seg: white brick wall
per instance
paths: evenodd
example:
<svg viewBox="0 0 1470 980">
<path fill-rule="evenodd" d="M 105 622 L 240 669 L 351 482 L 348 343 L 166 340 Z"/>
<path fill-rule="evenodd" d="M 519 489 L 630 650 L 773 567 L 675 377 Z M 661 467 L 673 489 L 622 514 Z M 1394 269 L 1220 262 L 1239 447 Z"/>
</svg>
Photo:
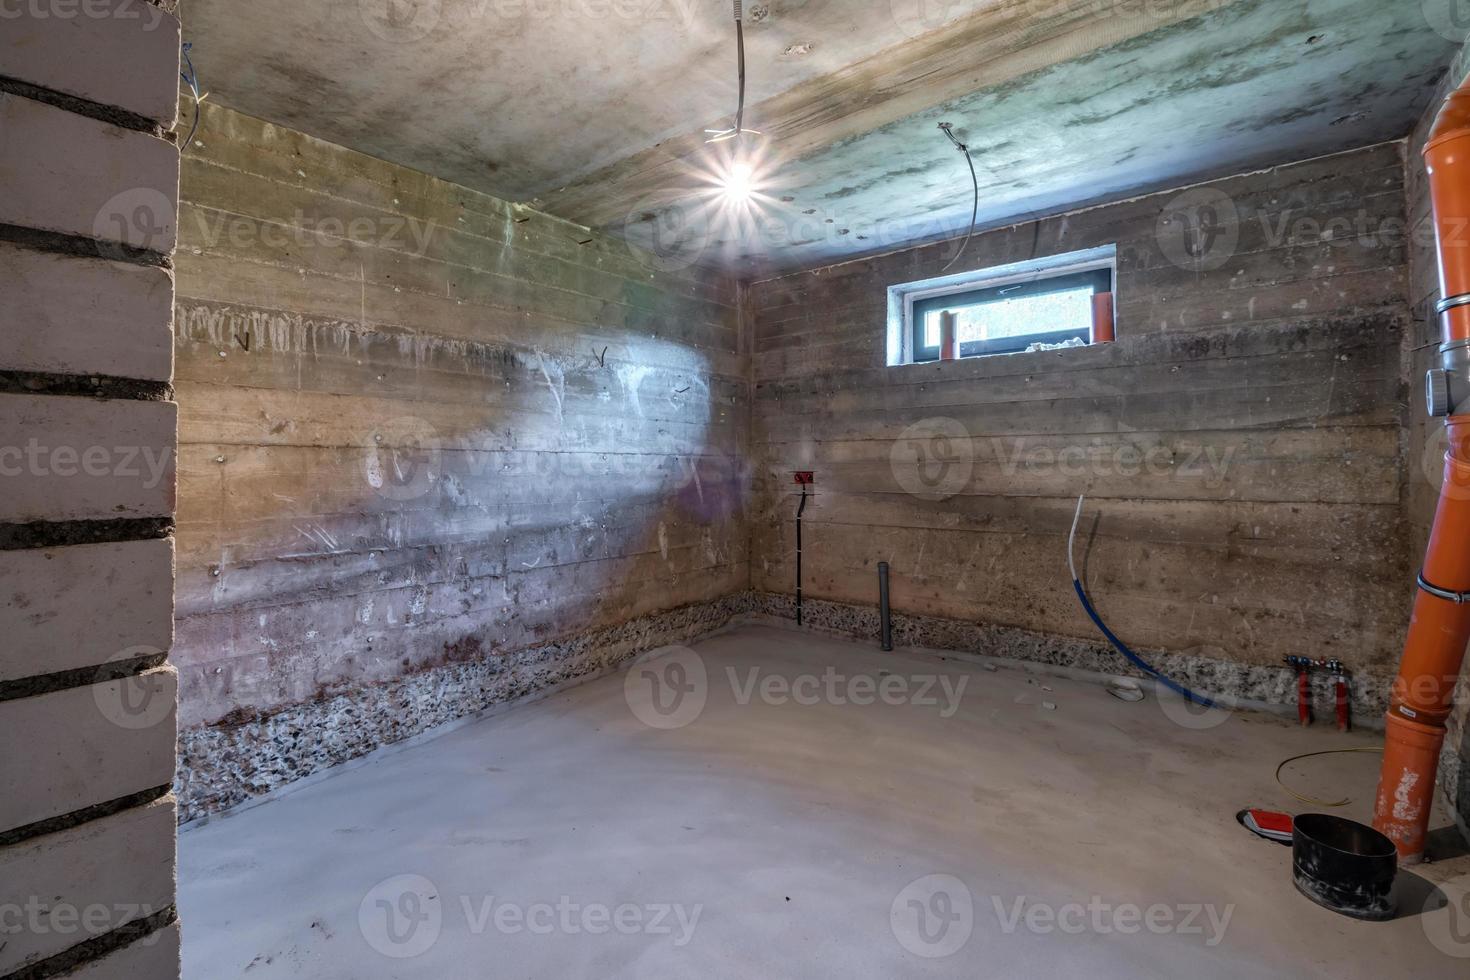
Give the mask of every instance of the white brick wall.
<svg viewBox="0 0 1470 980">
<path fill-rule="evenodd" d="M 179 158 L 175 145 L 148 134 L 126 130 L 32 100 L 0 92 L 0 187 L 0 223 L 121 243 L 160 252 L 171 252 L 176 242 Z"/>
<path fill-rule="evenodd" d="M 0 92 L 0 224 L 89 240 L 75 245 L 105 258 L 64 257 L 0 243 L 0 370 L 169 381 L 172 373 L 172 277 L 163 269 L 108 260 L 133 258 L 119 243 L 160 254 L 172 253 L 177 237 L 178 149 L 127 114 L 163 127 L 172 126 L 178 104 L 179 23 L 174 16 L 142 0 L 50 0 L 0 8 L 0 74 L 43 89 L 35 99 Z M 38 896 L 51 908 L 74 905 L 83 918 L 62 928 L 28 928 L 0 935 L 0 976 L 96 938 L 107 951 L 66 975 L 83 980 L 174 980 L 180 971 L 178 924 L 125 945 L 117 926 L 173 904 L 175 809 L 171 798 L 103 817 L 90 807 L 170 784 L 175 762 L 177 674 L 165 666 L 133 677 L 0 701 L 0 832 L 68 816 L 73 826 L 0 846 L 0 906 Z M 164 402 L 79 396 L 0 393 L 0 524 L 172 517 L 175 504 L 176 406 Z M 0 552 L 0 682 L 94 666 L 136 647 L 167 649 L 172 639 L 172 541 L 143 541 Z"/>
<path fill-rule="evenodd" d="M 12 3 L 2 26 L 8 37 L 0 49 L 0 74 L 90 101 L 115 106 L 170 127 L 174 120 L 178 94 L 177 81 L 163 68 L 171 62 L 176 72 L 180 46 L 180 26 L 177 17 L 143 0 L 64 0 L 42 4 Z M 149 71 L 138 71 L 139 63 L 151 66 Z"/>
<path fill-rule="evenodd" d="M 172 325 L 174 285 L 172 274 L 166 269 L 100 259 L 49 254 L 0 243 L 0 369 L 73 374 L 93 373 L 145 380 L 169 381 L 172 375 L 173 355 Z"/>
<path fill-rule="evenodd" d="M 177 427 L 177 407 L 169 402 L 0 394 L 0 522 L 50 521 L 166 517 L 174 513 Z"/>
<path fill-rule="evenodd" d="M 4 909 L 5 941 L 0 947 L 0 975 L 5 975 L 173 905 L 175 880 L 174 844 L 177 815 L 172 797 L 0 850 L 0 909 Z"/>
<path fill-rule="evenodd" d="M 0 682 L 102 664 L 131 649 L 142 647 L 166 652 L 171 646 L 173 631 L 173 542 L 169 538 L 143 541 L 0 552 L 0 676 Z"/>
<path fill-rule="evenodd" d="M 0 702 L 0 746 L 5 746 L 5 764 L 0 767 L 0 830 L 15 828 L 171 783 L 174 771 L 177 675 L 171 666 L 124 679 Z"/>
</svg>

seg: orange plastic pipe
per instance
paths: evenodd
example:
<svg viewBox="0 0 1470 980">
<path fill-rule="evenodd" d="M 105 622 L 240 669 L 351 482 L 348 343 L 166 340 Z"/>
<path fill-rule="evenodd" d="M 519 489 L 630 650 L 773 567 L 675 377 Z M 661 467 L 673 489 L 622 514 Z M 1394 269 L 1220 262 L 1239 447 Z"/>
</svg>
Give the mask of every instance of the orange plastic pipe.
<svg viewBox="0 0 1470 980">
<path fill-rule="evenodd" d="M 1470 636 L 1470 603 L 1427 590 L 1470 596 L 1470 399 L 1467 404 L 1455 407 L 1446 422 L 1449 439 L 1445 474 L 1398 676 L 1393 685 L 1387 720 L 1385 751 L 1375 803 L 1374 826 L 1395 842 L 1402 864 L 1422 859 L 1445 725 Z M 1441 316 L 1446 347 L 1470 340 L 1470 168 L 1470 84 L 1448 97 L 1424 150 L 1434 212 L 1442 290 L 1447 308 Z M 1464 374 L 1464 349 L 1446 356 L 1446 368 Z"/>
<path fill-rule="evenodd" d="M 957 335 L 957 315 L 950 311 L 943 311 L 940 316 L 940 330 L 941 334 L 940 347 L 940 359 L 945 361 L 957 359 L 959 355 Z"/>
<path fill-rule="evenodd" d="M 1106 343 L 1115 341 L 1114 301 L 1112 292 L 1093 294 L 1093 326 L 1092 339 L 1093 343 Z"/>
</svg>

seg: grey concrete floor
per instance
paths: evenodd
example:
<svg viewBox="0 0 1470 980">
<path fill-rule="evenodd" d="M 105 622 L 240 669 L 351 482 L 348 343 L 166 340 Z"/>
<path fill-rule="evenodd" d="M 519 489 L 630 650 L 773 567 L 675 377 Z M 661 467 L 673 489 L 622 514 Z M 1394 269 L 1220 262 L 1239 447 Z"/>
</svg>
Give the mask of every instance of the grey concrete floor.
<svg viewBox="0 0 1470 980">
<path fill-rule="evenodd" d="M 1460 977 L 1470 976 L 1470 858 L 1451 857 L 1400 875 L 1403 915 L 1388 923 L 1360 923 L 1317 908 L 1292 889 L 1289 849 L 1249 837 L 1233 817 L 1245 805 L 1300 809 L 1272 780 L 1276 763 L 1294 753 L 1378 743 L 1372 734 L 1344 734 L 1245 712 L 1198 720 L 1155 698 L 1125 704 L 1094 683 L 918 652 L 894 652 L 772 627 L 748 626 L 706 640 L 694 648 L 471 723 L 180 836 L 180 898 L 186 980 L 298 978 L 751 977 Z M 1353 797 L 1344 815 L 1366 819 L 1379 757 L 1352 753 L 1303 762 L 1290 771 L 1300 792 Z"/>
</svg>

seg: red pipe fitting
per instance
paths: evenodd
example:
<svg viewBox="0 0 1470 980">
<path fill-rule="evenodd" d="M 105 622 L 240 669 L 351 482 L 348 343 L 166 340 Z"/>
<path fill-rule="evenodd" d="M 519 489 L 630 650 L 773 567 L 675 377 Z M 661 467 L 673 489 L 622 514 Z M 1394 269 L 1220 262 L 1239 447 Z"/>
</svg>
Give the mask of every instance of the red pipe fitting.
<svg viewBox="0 0 1470 980">
<path fill-rule="evenodd" d="M 951 311 L 945 311 L 940 314 L 940 359 L 946 361 L 958 359 L 959 354 L 957 331 L 957 315 Z"/>
</svg>

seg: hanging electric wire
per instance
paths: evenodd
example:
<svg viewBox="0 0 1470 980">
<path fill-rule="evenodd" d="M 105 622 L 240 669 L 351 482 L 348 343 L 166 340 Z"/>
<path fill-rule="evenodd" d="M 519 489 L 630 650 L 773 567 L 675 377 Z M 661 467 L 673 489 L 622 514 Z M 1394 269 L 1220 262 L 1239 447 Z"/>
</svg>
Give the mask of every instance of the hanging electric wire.
<svg viewBox="0 0 1470 980">
<path fill-rule="evenodd" d="M 747 133 L 759 135 L 757 131 L 746 129 L 743 124 L 745 107 L 746 75 L 745 50 L 743 30 L 743 0 L 734 0 L 733 8 L 736 31 L 738 87 L 738 99 L 733 128 L 721 130 L 705 129 L 710 136 L 708 143 L 721 142 L 739 137 Z"/>
<path fill-rule="evenodd" d="M 937 127 L 942 130 L 954 146 L 963 153 L 967 162 L 972 180 L 973 192 L 972 214 L 967 232 L 958 252 L 943 268 L 941 272 L 947 272 L 959 259 L 963 254 L 973 234 L 978 214 L 978 203 L 979 195 L 978 178 L 968 146 L 955 137 L 952 131 L 952 124 L 945 122 L 940 122 Z"/>
<path fill-rule="evenodd" d="M 204 96 L 201 95 L 197 74 L 190 56 L 193 42 L 186 42 L 182 44 L 181 55 L 185 67 L 180 72 L 180 77 L 189 88 L 194 98 L 194 110 L 193 121 L 188 135 L 182 143 L 180 149 L 187 148 L 192 142 L 200 124 L 201 106 Z"/>
</svg>

